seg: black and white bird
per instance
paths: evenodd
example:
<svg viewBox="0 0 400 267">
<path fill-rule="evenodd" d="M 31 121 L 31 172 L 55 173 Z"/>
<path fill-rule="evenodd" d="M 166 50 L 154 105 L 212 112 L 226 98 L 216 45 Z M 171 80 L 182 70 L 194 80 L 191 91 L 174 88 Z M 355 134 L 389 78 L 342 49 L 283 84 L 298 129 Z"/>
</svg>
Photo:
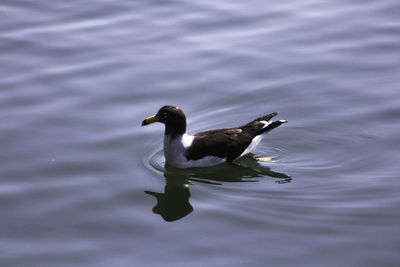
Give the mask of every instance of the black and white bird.
<svg viewBox="0 0 400 267">
<path fill-rule="evenodd" d="M 157 122 L 165 123 L 164 150 L 164 155 L 168 164 L 178 168 L 205 167 L 215 166 L 224 162 L 232 162 L 246 154 L 250 153 L 258 144 L 264 135 L 273 129 L 288 121 L 281 120 L 270 122 L 268 121 L 279 113 L 275 112 L 254 120 L 242 126 L 205 131 L 190 135 L 186 133 L 186 116 L 180 108 L 175 106 L 165 106 L 160 108 L 156 115 L 147 118 L 142 122 L 142 126 Z"/>
</svg>

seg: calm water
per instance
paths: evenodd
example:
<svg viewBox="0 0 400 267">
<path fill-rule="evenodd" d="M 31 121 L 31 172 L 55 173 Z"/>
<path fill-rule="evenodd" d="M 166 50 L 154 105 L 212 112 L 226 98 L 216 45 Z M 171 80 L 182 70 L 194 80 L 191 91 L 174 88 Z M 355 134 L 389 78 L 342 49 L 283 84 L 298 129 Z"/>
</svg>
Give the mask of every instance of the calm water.
<svg viewBox="0 0 400 267">
<path fill-rule="evenodd" d="M 0 6 L 0 266 L 352 266 L 400 266 L 400 261 L 400 16 L 400 1 L 243 1 L 85 1 L 3 0 Z M 215 168 L 187 170 L 165 169 L 162 151 L 163 125 L 140 126 L 141 121 L 166 104 L 178 105 L 187 113 L 189 133 L 207 129 L 239 125 L 270 112 L 279 111 L 279 118 L 290 121 L 270 133 L 255 150 L 256 156 L 273 156 L 273 163 L 258 163 L 248 159 L 241 159 L 242 167 L 223 165 Z"/>
</svg>

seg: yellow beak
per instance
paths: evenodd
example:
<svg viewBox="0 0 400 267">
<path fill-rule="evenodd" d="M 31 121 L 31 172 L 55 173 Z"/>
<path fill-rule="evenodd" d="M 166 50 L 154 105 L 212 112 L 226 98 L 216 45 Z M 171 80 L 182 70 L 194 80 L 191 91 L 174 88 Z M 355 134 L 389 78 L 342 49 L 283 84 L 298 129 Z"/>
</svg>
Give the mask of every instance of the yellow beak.
<svg viewBox="0 0 400 267">
<path fill-rule="evenodd" d="M 154 115 L 152 116 L 147 118 L 142 122 L 142 126 L 145 126 L 159 121 L 158 120 L 156 117 L 156 115 Z"/>
</svg>

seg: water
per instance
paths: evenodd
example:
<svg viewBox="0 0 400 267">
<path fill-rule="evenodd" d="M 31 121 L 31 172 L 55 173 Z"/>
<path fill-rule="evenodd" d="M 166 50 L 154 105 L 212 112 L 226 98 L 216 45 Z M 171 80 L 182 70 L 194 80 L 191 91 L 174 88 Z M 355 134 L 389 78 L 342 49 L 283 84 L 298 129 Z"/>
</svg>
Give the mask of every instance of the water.
<svg viewBox="0 0 400 267">
<path fill-rule="evenodd" d="M 400 78 L 400 4 L 396 1 L 259 1 L 234 2 L 230 1 L 75 1 L 61 2 L 12 0 L 0 3 L 0 167 L 0 266 L 400 266 L 400 194 L 399 170 L 400 128 L 399 90 Z M 162 153 L 162 125 L 140 126 L 141 121 L 166 104 L 179 105 L 187 115 L 189 132 L 239 125 L 273 111 L 281 112 L 278 118 L 290 121 L 266 136 L 254 152 L 258 156 L 272 156 L 274 163 L 257 163 L 247 158 L 241 160 L 242 167 L 224 165 L 213 168 L 188 170 L 165 169 Z"/>
</svg>

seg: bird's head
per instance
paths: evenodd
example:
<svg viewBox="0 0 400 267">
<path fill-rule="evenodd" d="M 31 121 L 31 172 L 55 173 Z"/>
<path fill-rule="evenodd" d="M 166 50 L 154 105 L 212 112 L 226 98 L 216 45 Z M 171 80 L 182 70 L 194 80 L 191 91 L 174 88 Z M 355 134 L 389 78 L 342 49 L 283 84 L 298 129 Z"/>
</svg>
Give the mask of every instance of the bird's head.
<svg viewBox="0 0 400 267">
<path fill-rule="evenodd" d="M 179 107 L 167 105 L 160 108 L 156 115 L 146 118 L 142 123 L 142 127 L 153 123 L 158 122 L 165 124 L 166 128 L 166 135 L 171 133 L 176 134 L 184 134 L 186 131 L 186 117 L 182 110 Z"/>
</svg>

